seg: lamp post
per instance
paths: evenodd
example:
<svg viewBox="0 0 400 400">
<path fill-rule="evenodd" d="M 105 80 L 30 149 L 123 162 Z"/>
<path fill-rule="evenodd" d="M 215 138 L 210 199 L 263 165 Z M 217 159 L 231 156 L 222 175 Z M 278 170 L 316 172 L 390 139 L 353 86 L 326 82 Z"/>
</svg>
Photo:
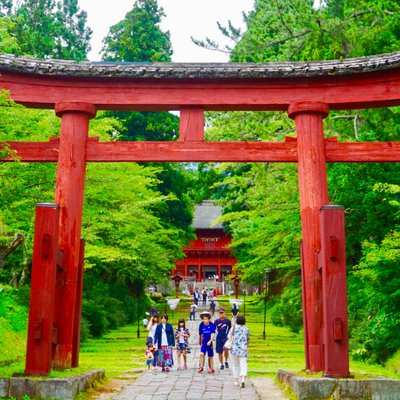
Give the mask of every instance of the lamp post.
<svg viewBox="0 0 400 400">
<path fill-rule="evenodd" d="M 137 306 L 137 338 L 140 338 L 140 280 L 141 266 L 138 266 L 137 271 L 138 271 L 138 275 L 136 281 L 136 288 Z"/>
<path fill-rule="evenodd" d="M 265 289 L 264 298 L 264 323 L 263 336 L 263 340 L 266 340 L 266 309 L 268 293 L 269 283 L 269 275 L 271 270 L 268 268 L 264 270 L 264 291 Z"/>
<path fill-rule="evenodd" d="M 241 281 L 240 277 L 236 274 L 235 274 L 232 279 L 233 283 L 234 283 L 235 293 L 235 298 L 238 299 L 238 297 L 239 285 Z"/>
<path fill-rule="evenodd" d="M 166 302 L 167 295 L 168 279 L 168 275 L 165 275 L 164 293 L 165 304 L 164 307 L 164 314 L 167 314 L 167 300 Z"/>
<path fill-rule="evenodd" d="M 243 290 L 244 302 L 244 310 L 243 308 L 244 314 L 244 318 L 246 315 L 246 294 L 247 294 L 246 290 Z"/>
<path fill-rule="evenodd" d="M 179 298 L 179 288 L 180 282 L 184 279 L 177 273 L 172 277 L 170 278 L 174 281 L 175 285 L 176 293 L 176 298 Z"/>
</svg>

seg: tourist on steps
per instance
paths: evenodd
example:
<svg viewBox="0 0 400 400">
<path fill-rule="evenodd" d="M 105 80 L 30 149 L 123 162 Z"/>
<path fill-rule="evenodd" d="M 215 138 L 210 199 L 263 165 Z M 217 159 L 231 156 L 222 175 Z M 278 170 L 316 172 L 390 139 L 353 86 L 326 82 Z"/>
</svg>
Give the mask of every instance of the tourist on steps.
<svg viewBox="0 0 400 400">
<path fill-rule="evenodd" d="M 194 302 L 193 302 L 190 307 L 190 320 L 193 321 L 191 320 L 195 321 L 196 317 L 196 311 L 198 307 Z"/>
</svg>

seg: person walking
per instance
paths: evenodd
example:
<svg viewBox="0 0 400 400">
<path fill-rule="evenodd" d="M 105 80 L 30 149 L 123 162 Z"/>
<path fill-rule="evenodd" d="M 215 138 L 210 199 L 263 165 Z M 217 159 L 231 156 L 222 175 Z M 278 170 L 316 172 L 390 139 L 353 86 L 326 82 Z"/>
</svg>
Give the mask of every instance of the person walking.
<svg viewBox="0 0 400 400">
<path fill-rule="evenodd" d="M 209 308 L 212 316 L 213 317 L 215 313 L 216 305 L 213 299 L 210 302 Z"/>
<path fill-rule="evenodd" d="M 149 332 L 147 340 L 147 344 L 152 343 L 150 344 L 154 344 L 154 337 L 157 326 L 159 323 L 159 319 L 158 315 L 153 315 L 150 319 L 150 320 L 147 326 L 147 329 Z"/>
<path fill-rule="evenodd" d="M 186 328 L 184 319 L 179 319 L 177 328 L 175 332 L 175 337 L 177 345 L 176 344 L 177 352 L 177 369 L 180 370 L 181 368 L 181 355 L 183 358 L 184 364 L 183 368 L 187 370 L 187 357 L 186 353 L 188 346 L 188 340 L 190 336 L 190 332 L 188 328 Z"/>
<path fill-rule="evenodd" d="M 249 329 L 245 325 L 246 321 L 244 315 L 237 315 L 236 323 L 231 329 L 228 335 L 232 335 L 233 339 L 232 343 L 231 354 L 232 365 L 234 381 L 234 385 L 239 385 L 239 378 L 241 388 L 245 388 L 245 379 L 247 376 L 248 346 L 250 337 Z"/>
<path fill-rule="evenodd" d="M 228 360 L 229 358 L 229 350 L 224 348 L 224 346 L 228 338 L 228 333 L 231 327 L 231 321 L 225 317 L 225 311 L 222 307 L 218 310 L 219 314 L 219 318 L 214 321 L 214 325 L 216 329 L 216 352 L 218 355 L 220 363 L 220 369 L 229 368 Z M 225 357 L 225 364 L 224 361 L 224 355 Z"/>
<path fill-rule="evenodd" d="M 232 324 L 233 326 L 236 322 L 236 319 L 238 315 L 239 311 L 238 307 L 236 303 L 233 303 L 232 310 L 231 309 L 232 319 Z"/>
<path fill-rule="evenodd" d="M 211 322 L 211 313 L 205 311 L 200 314 L 201 319 L 203 319 L 199 326 L 199 344 L 201 345 L 200 352 L 199 367 L 198 372 L 202 373 L 204 369 L 205 356 L 207 353 L 209 365 L 209 373 L 213 375 L 215 371 L 214 368 L 213 358 L 214 354 L 212 345 L 215 335 L 215 326 Z"/>
<path fill-rule="evenodd" d="M 194 303 L 197 307 L 201 296 L 200 297 L 200 293 L 198 289 L 199 288 L 196 288 L 193 295 L 194 297 Z"/>
<path fill-rule="evenodd" d="M 154 337 L 154 344 L 158 350 L 158 363 L 162 368 L 162 372 L 169 372 L 169 371 L 173 364 L 172 349 L 175 345 L 175 338 L 174 331 L 172 325 L 168 321 L 168 315 L 164 314 L 161 318 L 161 322 L 157 326 Z"/>
<path fill-rule="evenodd" d="M 204 288 L 202 292 L 202 302 L 203 306 L 206 306 L 207 302 L 207 288 Z"/>
<path fill-rule="evenodd" d="M 147 329 L 149 332 L 146 342 L 146 346 L 150 344 L 154 345 L 154 339 L 155 333 L 157 326 L 159 323 L 159 319 L 158 315 L 153 315 L 150 319 L 150 320 L 147 326 Z M 156 348 L 155 347 L 153 352 L 154 356 L 152 360 L 152 364 L 154 368 L 155 368 L 157 364 L 157 360 L 158 352 Z"/>
<path fill-rule="evenodd" d="M 196 321 L 195 320 L 196 314 L 196 309 L 197 311 L 198 306 L 193 302 L 190 307 L 190 320 Z"/>
<path fill-rule="evenodd" d="M 146 366 L 148 367 L 148 371 L 151 372 L 155 369 L 154 368 L 153 361 L 155 357 L 154 356 L 155 351 L 153 346 L 152 344 L 148 344 L 145 352 Z"/>
</svg>

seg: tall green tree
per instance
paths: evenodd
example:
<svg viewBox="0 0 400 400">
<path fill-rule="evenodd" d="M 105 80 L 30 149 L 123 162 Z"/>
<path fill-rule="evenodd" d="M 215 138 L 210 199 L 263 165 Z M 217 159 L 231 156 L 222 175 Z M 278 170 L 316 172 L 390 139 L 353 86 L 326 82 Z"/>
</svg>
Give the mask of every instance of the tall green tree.
<svg viewBox="0 0 400 400">
<path fill-rule="evenodd" d="M 128 12 L 123 20 L 111 27 L 108 36 L 103 40 L 104 46 L 102 51 L 104 60 L 130 62 L 128 61 L 143 62 L 167 62 L 171 60 L 172 51 L 169 32 L 163 32 L 159 26 L 159 24 L 165 15 L 163 9 L 158 6 L 157 0 L 137 0 L 134 5 L 131 11 Z"/>
<path fill-rule="evenodd" d="M 293 0 L 257 0 L 253 11 L 244 17 L 248 28 L 243 34 L 230 24 L 220 29 L 235 43 L 230 60 L 236 62 L 303 61 L 363 56 L 398 50 L 400 43 L 400 9 L 397 1 L 386 0 L 374 1 L 370 0 L 354 1 L 329 0 L 322 2 L 319 8 L 313 6 L 313 1 Z M 388 248 L 395 248 L 399 219 L 394 203 L 386 201 L 388 193 L 374 190 L 377 184 L 398 185 L 399 168 L 398 164 L 334 164 L 329 166 L 328 174 L 330 199 L 333 203 L 345 205 L 346 215 L 348 266 L 349 272 L 363 270 L 352 275 L 352 289 L 349 294 L 350 310 L 360 306 L 360 313 L 352 312 L 354 352 L 369 359 L 383 361 L 398 347 L 397 342 L 384 353 L 384 343 L 398 328 L 399 314 L 385 303 L 380 295 L 371 298 L 367 305 L 357 300 L 356 291 L 373 291 L 371 272 L 376 284 L 390 275 L 393 285 L 384 286 L 389 298 L 396 297 L 394 287 L 400 284 L 397 274 L 385 270 L 385 266 L 395 264 L 389 258 L 394 254 Z M 274 268 L 288 265 L 291 258 L 284 254 L 289 237 L 299 237 L 299 216 L 297 210 L 292 214 L 269 206 L 279 200 L 298 208 L 296 196 L 287 197 L 286 189 L 297 191 L 296 183 L 290 175 L 296 171 L 278 165 L 264 168 L 273 172 L 274 180 L 260 173 L 260 165 L 238 166 L 227 164 L 219 167 L 218 197 L 225 208 L 224 219 L 233 233 L 233 246 L 240 261 L 238 265 L 250 279 L 254 276 L 260 276 L 267 262 Z M 342 141 L 400 140 L 399 107 L 383 109 L 331 112 L 325 123 L 325 136 L 336 136 Z M 293 125 L 284 113 L 220 113 L 207 116 L 211 128 L 208 133 L 213 140 L 282 140 L 284 135 L 293 135 Z M 293 311 L 293 320 L 300 321 L 298 308 L 291 310 L 283 304 L 278 305 L 287 319 Z M 292 259 L 292 273 L 296 281 L 299 273 L 300 263 L 298 252 Z M 198 44 L 218 50 L 218 45 L 210 40 Z M 367 338 L 361 336 L 360 321 L 370 334 Z M 290 295 L 299 297 L 299 292 L 289 286 Z M 262 194 L 257 198 L 255 188 L 260 188 Z M 380 343 L 370 344 L 374 335 Z M 295 301 L 293 307 L 300 307 L 300 301 Z M 378 307 L 385 311 L 377 313 Z M 235 189 L 237 196 L 231 195 Z M 375 258 L 368 257 L 373 252 Z"/>
<path fill-rule="evenodd" d="M 15 28 L 15 24 L 10 18 L 6 17 L 0 17 L 0 52 L 4 53 L 15 54 L 19 54 L 21 50 L 17 39 L 12 33 Z"/>
<path fill-rule="evenodd" d="M 128 12 L 123 20 L 111 27 L 108 36 L 103 40 L 104 46 L 102 51 L 104 60 L 120 62 L 171 62 L 172 51 L 169 32 L 163 32 L 159 25 L 165 15 L 163 9 L 159 7 L 156 0 L 137 0 L 134 4 L 132 10 Z M 179 227 L 183 232 L 188 231 L 192 217 L 190 206 L 190 201 L 186 194 L 190 179 L 183 168 L 175 164 L 163 164 L 158 166 L 159 190 L 165 195 L 174 194 L 175 200 L 166 202 L 155 210 L 161 218 L 173 225 Z M 113 112 L 109 114 L 121 120 L 125 128 L 120 137 L 121 140 L 173 141 L 177 139 L 179 127 L 179 118 L 174 114 L 167 112 Z"/>
<path fill-rule="evenodd" d="M 13 49 L 16 55 L 29 55 L 42 58 L 73 59 L 79 61 L 87 59 L 87 54 L 90 50 L 90 39 L 92 34 L 92 30 L 86 26 L 87 18 L 87 13 L 79 9 L 78 0 L 26 0 L 17 4 L 12 7 L 12 1 L 3 1 L 0 10 L 3 16 L 6 16 L 12 20 L 13 24 L 8 26 L 8 34 L 17 40 L 19 47 Z"/>
</svg>

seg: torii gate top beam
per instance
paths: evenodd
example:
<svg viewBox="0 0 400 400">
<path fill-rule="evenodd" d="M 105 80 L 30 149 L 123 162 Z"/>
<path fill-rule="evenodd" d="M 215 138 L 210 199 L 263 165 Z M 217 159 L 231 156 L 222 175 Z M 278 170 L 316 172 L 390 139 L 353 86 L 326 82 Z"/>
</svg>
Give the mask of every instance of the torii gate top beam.
<svg viewBox="0 0 400 400">
<path fill-rule="evenodd" d="M 326 103 L 330 109 L 347 109 L 392 106 L 400 104 L 400 52 L 350 59 L 313 62 L 289 62 L 260 64 L 226 63 L 198 64 L 82 62 L 34 59 L 9 55 L 0 55 L 0 84 L 3 89 L 9 90 L 14 101 L 36 108 L 53 108 L 58 102 L 84 102 L 92 104 L 98 109 L 117 110 L 177 110 L 185 108 L 200 108 L 204 110 L 263 110 L 286 111 L 291 103 L 306 101 Z"/>
</svg>

